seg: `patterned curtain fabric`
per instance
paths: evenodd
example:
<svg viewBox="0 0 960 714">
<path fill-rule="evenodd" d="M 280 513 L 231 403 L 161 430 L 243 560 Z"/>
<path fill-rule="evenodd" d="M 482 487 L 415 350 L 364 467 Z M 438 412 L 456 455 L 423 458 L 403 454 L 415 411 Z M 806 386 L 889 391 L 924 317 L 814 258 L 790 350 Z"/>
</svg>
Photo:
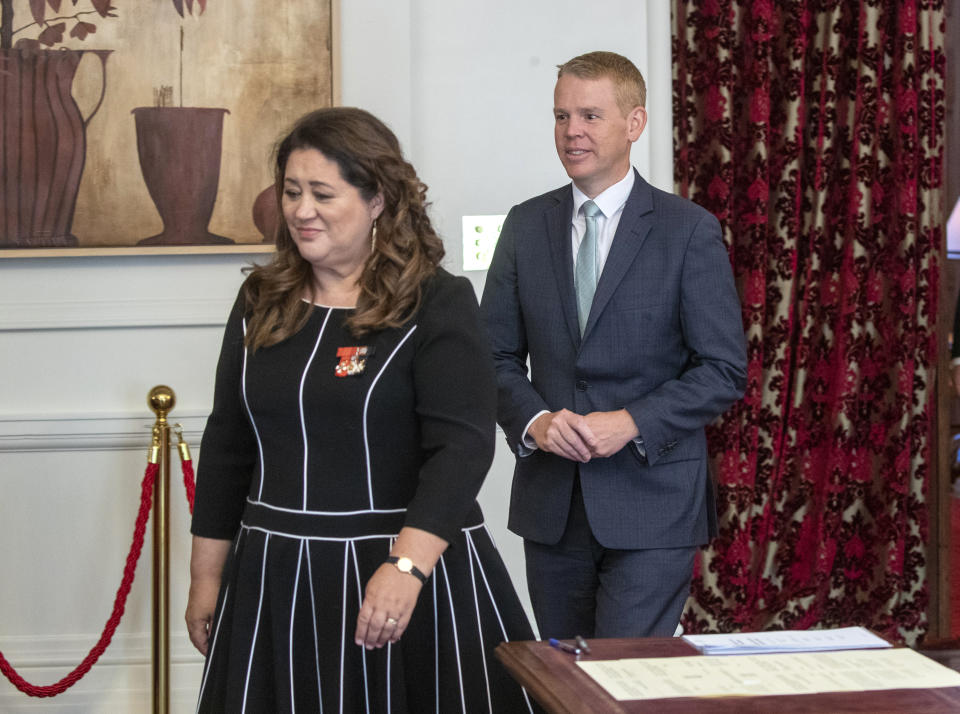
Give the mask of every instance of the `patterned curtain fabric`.
<svg viewBox="0 0 960 714">
<path fill-rule="evenodd" d="M 754 630 L 864 625 L 896 640 L 914 643 L 926 628 L 925 546 L 928 534 L 925 495 L 933 469 L 937 296 L 944 213 L 941 182 L 944 147 L 944 13 L 942 0 L 675 0 L 673 16 L 675 167 L 678 191 L 714 212 L 722 222 L 741 294 L 749 357 L 749 381 L 745 398 L 710 430 L 721 517 L 720 534 L 699 561 L 684 627 L 693 632 Z"/>
</svg>

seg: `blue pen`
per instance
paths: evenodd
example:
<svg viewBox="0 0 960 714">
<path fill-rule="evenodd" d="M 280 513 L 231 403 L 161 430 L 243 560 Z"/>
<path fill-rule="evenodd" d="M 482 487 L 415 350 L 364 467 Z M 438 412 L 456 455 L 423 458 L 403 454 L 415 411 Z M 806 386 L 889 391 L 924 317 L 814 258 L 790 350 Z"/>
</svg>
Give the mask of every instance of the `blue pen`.
<svg viewBox="0 0 960 714">
<path fill-rule="evenodd" d="M 572 654 L 578 655 L 582 652 L 579 648 L 564 642 L 558 640 L 554 638 L 550 638 L 549 641 L 550 646 Z"/>
</svg>

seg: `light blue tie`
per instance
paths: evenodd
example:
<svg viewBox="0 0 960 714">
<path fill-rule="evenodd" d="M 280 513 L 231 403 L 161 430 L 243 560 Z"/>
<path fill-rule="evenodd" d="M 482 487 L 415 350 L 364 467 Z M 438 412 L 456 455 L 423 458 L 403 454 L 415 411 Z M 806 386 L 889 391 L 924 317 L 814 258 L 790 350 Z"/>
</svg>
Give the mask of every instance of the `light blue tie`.
<svg viewBox="0 0 960 714">
<path fill-rule="evenodd" d="M 599 277 L 597 254 L 597 215 L 601 213 L 600 209 L 592 200 L 588 200 L 581 206 L 585 219 L 585 230 L 578 250 L 575 271 L 575 287 L 577 298 L 578 313 L 580 332 L 582 336 L 588 319 Z"/>
</svg>

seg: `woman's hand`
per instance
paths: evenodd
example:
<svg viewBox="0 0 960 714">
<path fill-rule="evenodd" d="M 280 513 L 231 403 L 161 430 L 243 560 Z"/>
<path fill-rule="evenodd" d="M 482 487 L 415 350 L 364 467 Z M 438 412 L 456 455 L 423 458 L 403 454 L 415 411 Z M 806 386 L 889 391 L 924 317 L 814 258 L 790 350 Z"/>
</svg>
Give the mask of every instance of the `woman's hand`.
<svg viewBox="0 0 960 714">
<path fill-rule="evenodd" d="M 190 640 L 201 653 L 206 655 L 220 586 L 222 570 L 231 546 L 231 541 L 193 536 L 190 567 L 191 581 L 185 617 Z"/>
<path fill-rule="evenodd" d="M 356 644 L 370 649 L 383 647 L 387 642 L 396 643 L 408 625 L 418 598 L 422 585 L 416 577 L 399 571 L 393 564 L 384 563 L 375 572 L 366 585 L 364 599 L 358 616 L 355 637 Z"/>
<path fill-rule="evenodd" d="M 374 573 L 366 584 L 363 601 L 358 616 L 354 642 L 369 649 L 379 648 L 388 642 L 396 643 L 407 628 L 423 583 L 415 576 L 401 571 L 394 564 L 384 563 Z M 432 572 L 440 556 L 448 545 L 446 541 L 432 533 L 413 527 L 407 526 L 401 529 L 391 550 L 391 555 L 410 558 L 420 571 L 427 574 Z"/>
<path fill-rule="evenodd" d="M 200 653 L 206 656 L 208 649 L 210 634 L 220 586 L 220 577 L 215 578 L 199 579 L 193 578 L 191 581 L 185 618 L 190 640 Z"/>
</svg>

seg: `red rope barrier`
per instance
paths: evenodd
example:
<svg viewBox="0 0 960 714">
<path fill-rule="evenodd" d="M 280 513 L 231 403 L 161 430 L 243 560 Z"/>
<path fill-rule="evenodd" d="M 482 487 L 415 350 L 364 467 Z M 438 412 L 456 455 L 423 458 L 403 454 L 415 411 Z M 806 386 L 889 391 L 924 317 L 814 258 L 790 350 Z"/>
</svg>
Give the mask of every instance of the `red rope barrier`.
<svg viewBox="0 0 960 714">
<path fill-rule="evenodd" d="M 183 432 L 181 424 L 174 424 L 174 431 L 177 437 L 178 441 L 177 447 L 181 462 L 185 489 L 191 515 L 193 515 L 195 487 L 195 479 L 191 455 L 189 447 L 183 438 Z"/>
<path fill-rule="evenodd" d="M 142 549 L 146 525 L 151 510 L 153 486 L 159 469 L 159 464 L 148 464 L 141 486 L 141 502 L 135 525 L 133 540 L 127 557 L 122 581 L 117 592 L 112 613 L 99 640 L 80 664 L 60 681 L 48 686 L 38 686 L 30 684 L 19 675 L 0 652 L 0 670 L 17 689 L 31 696 L 40 697 L 50 697 L 62 693 L 82 678 L 97 661 L 109 645 L 124 612 L 126 601 L 134 578 L 136 566 Z M 191 487 L 188 487 L 188 497 L 192 503 Z M 190 470 L 192 475 L 192 464 Z"/>
<path fill-rule="evenodd" d="M 195 490 L 195 478 L 192 460 L 188 459 L 181 460 L 184 483 L 190 514 L 193 515 Z"/>
</svg>

